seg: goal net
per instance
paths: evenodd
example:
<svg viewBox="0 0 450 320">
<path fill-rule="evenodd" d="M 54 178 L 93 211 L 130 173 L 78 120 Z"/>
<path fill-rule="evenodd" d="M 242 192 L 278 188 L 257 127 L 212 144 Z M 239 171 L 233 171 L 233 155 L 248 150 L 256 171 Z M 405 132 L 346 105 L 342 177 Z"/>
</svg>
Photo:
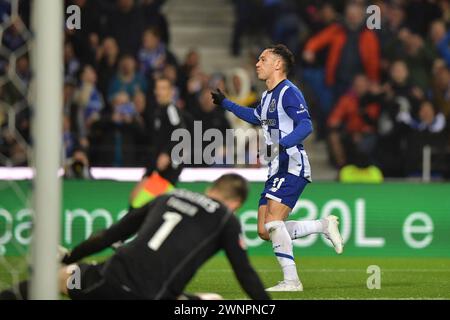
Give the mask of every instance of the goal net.
<svg viewBox="0 0 450 320">
<path fill-rule="evenodd" d="M 0 168 L 3 175 L 0 179 L 0 289 L 10 286 L 25 276 L 32 279 L 30 297 L 41 299 L 57 299 L 57 264 L 56 257 L 59 231 L 60 201 L 60 183 L 57 173 L 61 163 L 62 127 L 62 35 L 62 2 L 58 0 L 40 1 L 28 1 L 10 0 L 0 2 L 0 155 Z M 33 168 L 34 175 L 33 180 L 17 181 L 8 176 L 8 167 L 29 166 Z"/>
<path fill-rule="evenodd" d="M 31 240 L 31 221 L 32 217 L 31 202 L 31 181 L 25 181 L 9 180 L 7 168 L 30 165 L 32 160 L 30 143 L 31 139 L 30 128 L 30 116 L 31 112 L 30 101 L 31 92 L 30 87 L 31 78 L 30 55 L 32 40 L 27 13 L 19 10 L 19 0 L 13 0 L 0 2 L 0 144 L 0 167 L 2 174 L 0 181 L 0 290 L 10 286 L 28 275 L 30 260 L 28 248 Z"/>
</svg>

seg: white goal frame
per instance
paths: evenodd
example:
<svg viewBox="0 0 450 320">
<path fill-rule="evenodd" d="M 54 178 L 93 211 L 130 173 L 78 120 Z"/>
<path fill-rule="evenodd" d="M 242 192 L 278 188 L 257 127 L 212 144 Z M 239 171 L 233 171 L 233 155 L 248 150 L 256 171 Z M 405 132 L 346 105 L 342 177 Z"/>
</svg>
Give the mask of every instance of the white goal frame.
<svg viewBox="0 0 450 320">
<path fill-rule="evenodd" d="M 57 251 L 60 237 L 61 183 L 58 173 L 61 164 L 62 132 L 62 119 L 63 61 L 63 23 L 64 19 L 63 6 L 64 1 L 58 0 L 34 0 L 32 10 L 32 29 L 34 36 L 31 60 L 34 74 L 32 103 L 33 109 L 32 129 L 33 137 L 33 160 L 35 172 L 33 191 L 33 205 L 34 209 L 32 245 L 32 270 L 30 290 L 31 299 L 59 300 Z"/>
</svg>

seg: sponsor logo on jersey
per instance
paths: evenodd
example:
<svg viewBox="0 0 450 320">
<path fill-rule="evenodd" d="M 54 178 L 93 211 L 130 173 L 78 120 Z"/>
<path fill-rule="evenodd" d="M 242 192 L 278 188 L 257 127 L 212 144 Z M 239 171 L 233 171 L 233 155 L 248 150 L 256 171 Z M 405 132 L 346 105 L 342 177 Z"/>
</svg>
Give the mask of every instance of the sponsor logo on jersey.
<svg viewBox="0 0 450 320">
<path fill-rule="evenodd" d="M 264 120 L 261 120 L 261 125 L 274 126 L 276 126 L 276 119 L 268 119 Z"/>
</svg>

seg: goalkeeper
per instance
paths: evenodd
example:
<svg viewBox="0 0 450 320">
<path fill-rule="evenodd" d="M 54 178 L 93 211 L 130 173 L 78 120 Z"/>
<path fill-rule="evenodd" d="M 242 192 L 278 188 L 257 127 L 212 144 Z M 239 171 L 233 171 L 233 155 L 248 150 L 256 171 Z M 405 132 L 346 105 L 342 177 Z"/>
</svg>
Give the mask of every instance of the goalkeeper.
<svg viewBox="0 0 450 320">
<path fill-rule="evenodd" d="M 107 229 L 92 236 L 74 249 L 61 260 L 65 264 L 59 272 L 60 292 L 74 299 L 92 300 L 103 299 L 166 299 L 189 298 L 200 299 L 202 295 L 183 294 L 184 289 L 201 265 L 220 250 L 224 250 L 239 282 L 251 299 L 269 299 L 259 278 L 249 261 L 243 243 L 240 224 L 233 212 L 239 208 L 246 199 L 248 192 L 247 181 L 237 174 L 226 174 L 216 180 L 204 195 L 180 189 L 158 197 L 140 209 L 133 209 L 121 220 Z M 134 239 L 118 248 L 114 255 L 104 263 L 98 264 L 79 263 L 81 259 L 107 248 L 117 241 L 123 241 L 136 234 Z M 26 281 L 13 288 L 0 293 L 0 299 L 28 299 L 28 285 Z M 80 287 L 71 287 L 72 270 L 80 269 Z"/>
</svg>

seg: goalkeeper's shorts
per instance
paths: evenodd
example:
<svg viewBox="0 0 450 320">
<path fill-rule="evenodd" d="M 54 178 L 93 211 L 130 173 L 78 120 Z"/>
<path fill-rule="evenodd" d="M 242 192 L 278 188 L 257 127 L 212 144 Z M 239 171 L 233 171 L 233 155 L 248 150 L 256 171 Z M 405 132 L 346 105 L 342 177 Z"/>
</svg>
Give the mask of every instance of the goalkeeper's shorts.
<svg viewBox="0 0 450 320">
<path fill-rule="evenodd" d="M 79 263 L 81 264 L 77 264 L 80 269 L 80 287 L 68 287 L 68 295 L 73 300 L 140 300 L 143 298 L 133 295 L 131 292 L 124 289 L 117 284 L 110 283 L 109 281 L 102 276 L 100 271 L 106 263 L 96 264 Z M 181 300 L 201 300 L 199 295 L 187 293 L 182 293 L 178 299 Z"/>
</svg>

